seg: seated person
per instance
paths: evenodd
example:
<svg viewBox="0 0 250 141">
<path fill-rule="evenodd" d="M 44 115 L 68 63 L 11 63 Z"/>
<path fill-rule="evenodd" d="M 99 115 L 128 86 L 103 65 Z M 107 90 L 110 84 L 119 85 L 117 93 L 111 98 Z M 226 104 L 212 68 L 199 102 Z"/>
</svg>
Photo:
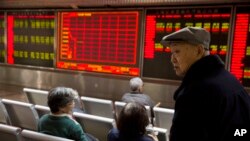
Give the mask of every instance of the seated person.
<svg viewBox="0 0 250 141">
<path fill-rule="evenodd" d="M 141 104 L 147 106 L 145 105 L 150 106 L 151 115 L 150 120 L 151 118 L 151 123 L 154 124 L 153 119 L 154 119 L 154 115 L 153 108 L 155 105 L 155 104 L 151 98 L 147 95 L 143 93 L 143 83 L 142 79 L 138 77 L 133 77 L 135 78 L 130 79 L 130 86 L 131 92 L 129 93 L 125 93 L 122 98 L 122 101 L 127 103 L 130 102 L 137 102 Z"/>
<path fill-rule="evenodd" d="M 88 141 L 86 135 L 83 130 L 80 124 L 73 119 L 72 116 L 72 109 L 73 109 L 75 105 L 74 100 L 75 93 L 77 93 L 76 91 L 70 88 L 62 87 L 57 87 L 50 90 L 50 91 L 48 95 L 48 100 L 47 102 L 51 112 L 50 114 L 47 114 L 41 117 L 38 124 L 38 132 L 44 133 L 47 134 L 66 138 L 75 140 L 76 141 Z"/>
<path fill-rule="evenodd" d="M 123 108 L 119 115 L 117 123 L 117 129 L 115 128 L 111 129 L 108 135 L 108 141 L 158 141 L 157 137 L 154 135 L 146 135 L 146 127 L 149 123 L 149 119 L 144 105 L 142 105 L 139 103 L 127 103 Z"/>
<path fill-rule="evenodd" d="M 154 102 L 152 100 L 148 95 L 144 94 L 143 93 L 143 82 L 140 77 L 135 77 L 130 80 L 130 84 L 131 92 L 127 93 L 123 95 L 122 100 L 124 102 L 137 102 L 143 105 L 147 105 L 151 107 L 151 109 L 154 105 Z"/>
</svg>

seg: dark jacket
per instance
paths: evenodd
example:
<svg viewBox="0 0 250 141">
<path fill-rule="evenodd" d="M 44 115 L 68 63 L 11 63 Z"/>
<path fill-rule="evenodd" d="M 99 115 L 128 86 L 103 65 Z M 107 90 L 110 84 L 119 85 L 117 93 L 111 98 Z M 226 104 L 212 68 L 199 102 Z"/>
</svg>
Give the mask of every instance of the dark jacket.
<svg viewBox="0 0 250 141">
<path fill-rule="evenodd" d="M 176 100 L 175 107 L 175 112 L 170 133 L 170 141 L 188 141 L 186 140 L 195 141 L 250 141 L 250 97 L 244 88 L 234 76 L 226 70 L 224 69 L 224 65 L 218 56 L 209 55 L 195 62 L 190 68 L 183 79 L 182 83 L 175 93 L 173 98 Z M 237 136 L 240 134 L 234 134 L 242 129 L 246 129 L 247 133 L 242 136 Z"/>
<path fill-rule="evenodd" d="M 120 135 L 119 130 L 115 128 L 113 128 L 113 130 L 112 128 L 108 134 L 108 141 L 154 141 L 152 138 L 146 135 L 142 135 L 137 137 L 138 138 L 132 139 L 127 140 L 129 139 L 123 139 Z"/>
<path fill-rule="evenodd" d="M 129 92 L 131 93 L 127 93 L 123 95 L 122 100 L 122 101 L 127 103 L 130 102 L 137 102 L 143 105 L 147 105 L 151 107 L 155 106 L 155 105 L 152 99 L 147 95 L 142 93 L 134 92 Z"/>
</svg>

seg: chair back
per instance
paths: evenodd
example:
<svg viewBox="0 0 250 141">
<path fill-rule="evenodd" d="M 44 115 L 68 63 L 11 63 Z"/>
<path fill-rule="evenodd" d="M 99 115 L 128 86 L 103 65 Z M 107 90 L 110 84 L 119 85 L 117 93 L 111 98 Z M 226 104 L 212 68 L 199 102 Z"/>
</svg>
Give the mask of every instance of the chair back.
<svg viewBox="0 0 250 141">
<path fill-rule="evenodd" d="M 47 91 L 36 89 L 27 88 L 23 88 L 23 92 L 24 92 L 30 104 L 31 103 L 35 105 L 39 105 L 48 106 L 47 103 L 47 97 L 49 92 Z"/>
<path fill-rule="evenodd" d="M 173 116 L 174 114 L 174 110 L 172 109 L 163 108 L 159 107 L 154 107 L 153 109 L 155 117 L 155 125 L 153 125 L 157 127 L 166 128 L 168 130 L 170 130 L 172 123 Z"/>
<path fill-rule="evenodd" d="M 21 135 L 22 141 L 73 141 L 73 140 L 60 137 L 50 135 L 37 132 L 28 130 L 23 129 L 25 130 L 22 130 Z"/>
<path fill-rule="evenodd" d="M 0 139 L 3 141 L 21 141 L 20 138 L 20 136 L 21 128 L 12 126 L 10 125 L 0 124 Z"/>
<path fill-rule="evenodd" d="M 76 120 L 82 127 L 85 132 L 88 133 L 92 135 L 101 141 L 107 141 L 107 136 L 109 131 L 113 128 L 113 124 L 115 124 L 115 120 L 110 118 L 103 117 L 92 115 L 81 113 L 74 112 L 73 115 Z"/>
<path fill-rule="evenodd" d="M 88 141 L 99 141 L 99 139 L 98 139 L 92 135 L 88 133 L 85 133 Z"/>
<path fill-rule="evenodd" d="M 81 99 L 83 103 L 85 112 L 88 114 L 95 115 L 103 117 L 112 118 L 114 118 L 113 109 L 113 102 L 110 100 L 101 99 L 97 98 L 94 98 L 83 96 L 82 95 Z"/>
<path fill-rule="evenodd" d="M 118 117 L 121 111 L 126 104 L 125 102 L 119 101 L 115 101 L 114 105 L 115 109 L 115 113 L 117 120 L 118 118 Z"/>
<path fill-rule="evenodd" d="M 35 105 L 35 108 L 38 114 L 38 115 L 40 119 L 43 115 L 51 113 L 50 112 L 50 108 L 46 106 L 39 105 Z"/>
<path fill-rule="evenodd" d="M 0 100 L 0 123 L 6 124 L 10 124 L 9 117 L 9 116 L 5 107 L 4 104 L 3 105 L 1 98 Z"/>
<path fill-rule="evenodd" d="M 38 114 L 35 109 L 33 104 L 22 102 L 11 100 L 6 99 L 2 99 L 2 101 L 4 105 L 5 106 L 8 113 L 11 125 L 26 129 L 33 130 L 37 131 L 37 127 L 39 118 Z"/>
</svg>

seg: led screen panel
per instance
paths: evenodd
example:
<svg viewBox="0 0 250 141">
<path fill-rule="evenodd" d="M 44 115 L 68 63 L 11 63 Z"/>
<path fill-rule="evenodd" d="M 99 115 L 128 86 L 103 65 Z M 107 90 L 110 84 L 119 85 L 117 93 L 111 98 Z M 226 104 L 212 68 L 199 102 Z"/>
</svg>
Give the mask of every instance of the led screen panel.
<svg viewBox="0 0 250 141">
<path fill-rule="evenodd" d="M 15 12 L 8 12 L 7 15 L 7 53 L 8 51 L 7 60 L 8 64 L 16 64 L 27 65 L 47 67 L 53 67 L 54 55 L 54 37 L 55 21 L 55 17 L 54 12 L 44 11 L 17 11 Z"/>
<path fill-rule="evenodd" d="M 189 26 L 202 27 L 209 31 L 211 35 L 210 53 L 219 55 L 223 61 L 227 61 L 226 60 L 228 49 L 228 41 L 230 24 L 231 12 L 231 7 L 224 7 L 222 8 L 199 8 L 167 9 L 151 9 L 147 10 L 146 15 L 146 27 L 145 36 L 144 51 L 143 72 L 143 76 L 146 77 L 160 79 L 179 80 L 180 78 L 176 76 L 170 61 L 171 55 L 169 47 L 164 48 L 160 43 L 162 37 L 180 29 Z"/>
<path fill-rule="evenodd" d="M 83 11 L 85 12 L 63 12 L 59 13 L 59 44 L 57 62 L 57 67 L 64 69 L 79 70 L 123 75 L 139 75 L 138 59 L 139 59 L 139 30 L 140 13 L 137 11 L 129 11 L 89 12 Z"/>
<path fill-rule="evenodd" d="M 240 80 L 245 87 L 250 87 L 250 6 L 246 6 L 248 7 L 237 7 L 236 10 L 236 18 L 233 36 L 233 43 L 231 59 L 230 71 L 236 76 L 236 78 Z"/>
<path fill-rule="evenodd" d="M 4 16 L 4 12 L 0 12 L 0 63 L 4 63 L 5 61 L 5 33 L 4 35 L 5 31 L 4 33 L 5 29 L 5 23 Z"/>
</svg>

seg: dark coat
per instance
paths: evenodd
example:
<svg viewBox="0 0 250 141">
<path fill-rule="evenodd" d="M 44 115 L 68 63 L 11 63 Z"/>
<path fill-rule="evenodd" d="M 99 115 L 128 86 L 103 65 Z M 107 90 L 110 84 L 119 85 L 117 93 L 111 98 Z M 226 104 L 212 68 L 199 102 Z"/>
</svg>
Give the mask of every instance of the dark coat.
<svg viewBox="0 0 250 141">
<path fill-rule="evenodd" d="M 209 55 L 195 62 L 190 68 L 183 79 L 182 83 L 175 93 L 173 98 L 176 100 L 175 107 L 175 112 L 170 133 L 170 141 L 250 141 L 250 97 L 244 88 L 234 76 L 226 70 L 224 69 L 224 65 L 218 56 Z M 242 136 L 238 136 L 235 133 L 238 128 L 240 132 L 242 129 L 246 129 L 247 133 Z"/>
<path fill-rule="evenodd" d="M 146 135 L 143 135 L 139 136 L 135 139 L 128 139 L 130 140 L 126 139 L 123 139 L 120 134 L 118 129 L 114 128 L 113 129 L 112 128 L 108 134 L 108 138 L 107 136 L 108 141 L 154 141 L 152 138 Z"/>
</svg>

